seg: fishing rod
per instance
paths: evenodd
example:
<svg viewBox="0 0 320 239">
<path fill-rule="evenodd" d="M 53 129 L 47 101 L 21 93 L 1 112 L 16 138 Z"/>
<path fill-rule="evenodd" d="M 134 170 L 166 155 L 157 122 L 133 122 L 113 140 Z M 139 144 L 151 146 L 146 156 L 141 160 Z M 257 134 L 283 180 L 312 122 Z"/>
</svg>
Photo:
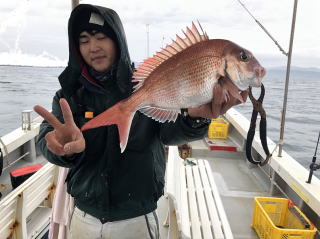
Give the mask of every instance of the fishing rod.
<svg viewBox="0 0 320 239">
<path fill-rule="evenodd" d="M 315 163 L 316 161 L 317 150 L 318 148 L 320 136 L 320 131 L 319 134 L 316 146 L 315 152 L 313 157 L 312 162 L 310 165 L 310 170 L 308 179 L 306 183 L 311 183 L 312 175 L 313 177 L 313 172 L 319 169 L 320 169 L 320 164 L 317 164 Z"/>
<path fill-rule="evenodd" d="M 279 49 L 285 56 L 288 56 L 288 54 L 280 45 L 275 39 L 262 24 L 258 21 L 248 9 L 245 5 L 244 3 L 243 3 L 239 0 L 237 0 L 248 13 L 255 21 L 261 28 L 271 39 Z"/>
</svg>

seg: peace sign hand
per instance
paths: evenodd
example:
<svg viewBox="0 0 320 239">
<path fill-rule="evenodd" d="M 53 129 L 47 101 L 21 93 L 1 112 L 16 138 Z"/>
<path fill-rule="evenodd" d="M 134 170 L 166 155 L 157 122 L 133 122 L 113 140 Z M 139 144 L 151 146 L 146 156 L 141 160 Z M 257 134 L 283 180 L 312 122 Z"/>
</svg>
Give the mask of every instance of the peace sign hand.
<svg viewBox="0 0 320 239">
<path fill-rule="evenodd" d="M 49 132 L 45 135 L 45 139 L 47 143 L 47 148 L 54 154 L 61 156 L 69 156 L 75 153 L 79 153 L 85 150 L 85 140 L 81 131 L 76 125 L 73 118 L 72 112 L 66 100 L 62 98 L 59 102 L 65 123 L 63 124 L 51 113 L 44 108 L 38 105 L 34 106 L 34 111 L 44 118 L 55 130 Z"/>
</svg>

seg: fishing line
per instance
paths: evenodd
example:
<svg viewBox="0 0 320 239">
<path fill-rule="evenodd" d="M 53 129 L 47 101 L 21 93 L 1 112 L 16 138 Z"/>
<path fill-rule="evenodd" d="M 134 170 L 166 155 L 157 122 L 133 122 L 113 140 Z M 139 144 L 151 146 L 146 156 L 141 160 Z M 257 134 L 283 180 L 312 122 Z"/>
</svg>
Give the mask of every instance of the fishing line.
<svg viewBox="0 0 320 239">
<path fill-rule="evenodd" d="M 240 0 L 237 0 L 248 13 L 262 29 L 271 39 L 276 45 L 282 53 L 286 56 L 288 56 L 288 54 L 280 45 L 272 36 L 267 30 L 253 15 L 247 8 Z"/>
<path fill-rule="evenodd" d="M 315 151 L 314 156 L 315 158 L 317 154 L 318 144 L 319 146 L 320 135 L 320 131 L 319 134 L 317 142 Z"/>
</svg>

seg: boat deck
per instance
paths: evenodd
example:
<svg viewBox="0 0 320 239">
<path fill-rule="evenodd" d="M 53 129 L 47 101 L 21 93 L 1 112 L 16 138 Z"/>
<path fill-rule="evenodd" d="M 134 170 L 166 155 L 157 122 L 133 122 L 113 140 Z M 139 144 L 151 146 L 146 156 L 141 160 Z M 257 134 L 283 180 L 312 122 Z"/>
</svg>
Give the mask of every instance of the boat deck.
<svg viewBox="0 0 320 239">
<path fill-rule="evenodd" d="M 234 238 L 241 239 L 258 239 L 258 237 L 254 230 L 252 229 L 251 224 L 253 213 L 254 197 L 259 196 L 270 196 L 271 194 L 268 176 L 261 172 L 260 168 L 247 162 L 243 153 L 243 152 L 209 151 L 203 140 L 199 140 L 188 144 L 192 147 L 192 158 L 203 159 L 208 161 L 213 171 L 213 175 L 221 197 L 233 234 Z M 160 233 L 162 238 L 167 238 L 168 229 L 161 224 L 165 219 L 168 206 L 168 201 L 164 195 L 158 202 L 158 213 L 160 221 Z"/>
<path fill-rule="evenodd" d="M 319 229 L 320 222 L 319 218 L 320 212 L 320 196 L 319 191 L 320 181 L 316 178 L 313 179 L 312 184 L 306 184 L 305 180 L 310 173 L 304 168 L 289 155 L 284 152 L 282 157 L 273 156 L 272 160 L 267 165 L 262 168 L 251 164 L 245 159 L 245 152 L 211 151 L 207 145 L 203 140 L 199 140 L 188 144 L 192 147 L 192 158 L 203 159 L 208 161 L 212 170 L 212 174 L 220 195 L 234 238 L 245 239 L 258 238 L 251 226 L 251 222 L 253 214 L 254 197 L 259 196 L 268 196 L 283 197 L 285 195 L 298 205 Z M 27 209 L 22 206 L 23 197 L 20 196 L 21 193 L 29 195 L 29 182 L 37 184 L 38 174 L 33 177 L 23 186 L 18 190 L 14 190 L 6 202 L 4 198 L 11 192 L 10 171 L 25 166 L 38 163 L 45 165 L 47 161 L 42 156 L 38 156 L 33 148 L 34 140 L 37 134 L 41 119 L 33 122 L 32 131 L 22 131 L 18 129 L 11 134 L 1 137 L 10 155 L 5 155 L 4 168 L 8 162 L 12 164 L 9 169 L 5 169 L 0 178 L 0 190 L 3 194 L 0 203 L 5 202 L 2 206 L 12 213 L 13 211 L 11 224 L 19 217 L 23 223 L 23 211 Z M 228 140 L 240 151 L 243 147 L 247 132 L 246 130 L 249 126 L 249 121 L 243 117 L 236 111 L 231 109 L 226 116 L 226 118 L 230 124 Z M 159 200 L 158 207 L 158 213 L 159 217 L 161 238 L 167 238 L 168 228 L 162 226 L 167 214 L 168 208 L 168 199 L 164 196 Z M 27 226 L 21 224 L 14 230 L 18 231 L 26 228 L 33 233 L 29 222 L 36 223 L 43 227 L 47 220 L 43 220 L 29 210 L 28 215 Z M 37 207 L 36 210 L 50 205 L 52 197 L 52 188 L 50 184 L 49 191 L 44 194 L 44 198 Z M 54 184 L 56 168 L 52 165 L 48 164 L 41 170 L 42 176 L 46 173 L 51 174 L 50 182 Z M 254 140 L 252 153 L 258 159 L 263 157 L 263 151 L 262 147 L 257 140 Z M 9 208 L 9 199 L 12 204 L 19 202 L 19 208 L 15 207 Z M 274 148 L 275 144 L 269 139 L 269 147 Z M 5 226 L 12 226 L 5 221 Z M 284 195 L 279 195 L 279 191 L 282 191 Z M 8 215 L 5 219 L 11 220 Z M 19 159 L 15 164 L 11 163 Z M 21 158 L 28 153 L 27 157 Z M 11 227 L 6 230 L 10 232 Z M 224 148 L 225 144 L 220 146 Z M 49 211 L 46 217 L 48 219 Z"/>
<path fill-rule="evenodd" d="M 192 157 L 195 158 L 208 160 L 217 186 L 234 236 L 234 238 L 253 239 L 258 238 L 255 232 L 251 227 L 251 222 L 253 213 L 254 197 L 259 196 L 270 196 L 270 187 L 267 176 L 263 174 L 258 167 L 249 163 L 245 160 L 243 152 L 210 151 L 202 140 L 191 143 L 190 144 L 192 148 Z M 264 182 L 263 178 L 267 179 Z"/>
<path fill-rule="evenodd" d="M 192 157 L 195 158 L 208 160 L 213 172 L 214 179 L 218 188 L 234 237 L 234 238 L 245 239 L 254 239 L 259 238 L 251 227 L 251 223 L 253 212 L 253 204 L 255 196 L 266 196 L 270 195 L 270 185 L 268 185 L 268 177 L 262 174 L 261 170 L 256 166 L 252 165 L 245 160 L 243 152 L 209 151 L 203 140 L 190 143 L 192 150 Z M 159 200 L 158 207 L 158 212 L 160 224 L 160 230 L 161 238 L 167 238 L 168 228 L 162 225 L 167 215 L 168 203 L 166 196 L 164 196 Z M 21 160 L 15 164 L 10 170 L 12 170 L 27 165 L 38 163 L 45 164 L 46 162 L 44 158 L 40 156 L 33 162 L 28 162 Z M 6 184 L 10 183 L 10 177 L 9 172 L 7 169 L 0 178 L 0 183 Z M 10 187 L 3 192 L 4 196 L 10 191 Z"/>
</svg>

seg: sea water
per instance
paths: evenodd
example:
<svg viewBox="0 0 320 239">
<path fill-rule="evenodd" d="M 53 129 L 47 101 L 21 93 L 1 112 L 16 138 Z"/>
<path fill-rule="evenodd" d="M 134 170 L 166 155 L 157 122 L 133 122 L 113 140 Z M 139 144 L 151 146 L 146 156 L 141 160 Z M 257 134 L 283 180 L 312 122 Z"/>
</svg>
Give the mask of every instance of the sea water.
<svg viewBox="0 0 320 239">
<path fill-rule="evenodd" d="M 301 163 L 304 167 L 308 168 L 315 152 L 316 143 L 320 129 L 320 69 L 293 68 L 290 77 L 289 89 L 284 136 L 284 150 Z M 39 104 L 50 110 L 53 96 L 60 87 L 57 76 L 64 70 L 58 67 L 33 67 L 11 66 L 0 66 L 0 137 L 21 126 L 21 112 L 24 110 L 32 109 L 34 105 Z M 264 101 L 264 107 L 267 114 L 267 134 L 276 144 L 279 140 L 279 133 L 285 83 L 285 68 L 273 68 L 267 70 L 267 74 L 263 81 L 266 89 L 266 93 Z M 250 120 L 252 111 L 252 105 L 249 98 L 246 103 L 235 107 Z M 257 99 L 260 93 L 260 89 L 254 89 L 253 92 Z M 38 117 L 34 112 L 32 118 Z M 320 151 L 318 161 L 320 164 Z"/>
</svg>

